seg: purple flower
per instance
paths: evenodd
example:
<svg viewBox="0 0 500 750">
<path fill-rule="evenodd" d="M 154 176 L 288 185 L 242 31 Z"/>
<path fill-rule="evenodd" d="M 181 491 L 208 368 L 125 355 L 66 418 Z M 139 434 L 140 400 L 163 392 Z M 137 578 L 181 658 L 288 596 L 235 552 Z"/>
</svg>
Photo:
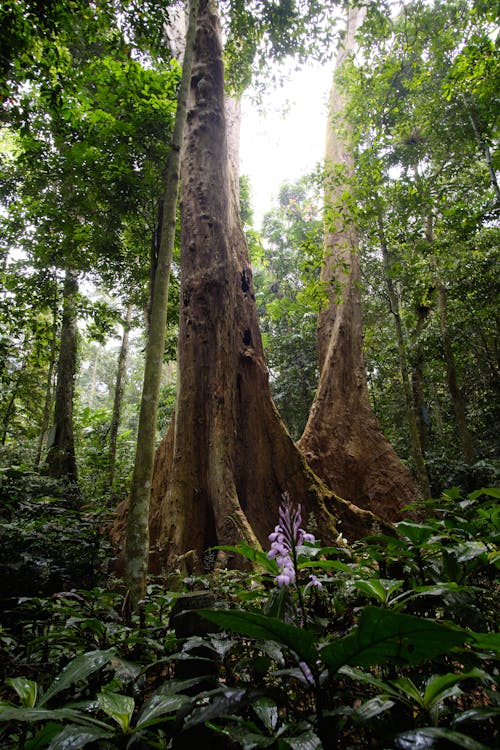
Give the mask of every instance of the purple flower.
<svg viewBox="0 0 500 750">
<path fill-rule="evenodd" d="M 314 677 L 309 667 L 306 662 L 301 661 L 300 663 L 299 661 L 299 666 L 303 674 L 307 681 L 310 685 L 314 686 L 315 682 L 314 681 Z"/>
<path fill-rule="evenodd" d="M 300 504 L 293 510 L 289 496 L 285 494 L 279 509 L 279 522 L 268 538 L 271 543 L 271 548 L 267 555 L 269 559 L 275 559 L 279 569 L 279 574 L 275 580 L 278 586 L 288 586 L 296 580 L 296 549 L 306 542 L 314 543 L 315 539 L 313 535 L 305 532 L 301 527 L 302 521 Z M 311 579 L 311 585 L 321 585 L 317 579 L 315 584 Z"/>
<path fill-rule="evenodd" d="M 322 583 L 319 580 L 315 575 L 311 573 L 309 582 L 307 584 L 304 589 L 304 594 L 309 588 L 314 587 L 318 589 L 322 589 L 323 587 Z"/>
</svg>

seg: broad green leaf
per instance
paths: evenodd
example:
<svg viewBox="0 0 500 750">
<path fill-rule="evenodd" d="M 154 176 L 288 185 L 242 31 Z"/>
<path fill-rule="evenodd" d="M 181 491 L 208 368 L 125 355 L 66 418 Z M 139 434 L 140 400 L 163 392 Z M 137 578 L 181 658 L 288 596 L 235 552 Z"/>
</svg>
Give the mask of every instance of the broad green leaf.
<svg viewBox="0 0 500 750">
<path fill-rule="evenodd" d="M 8 678 L 6 681 L 16 692 L 20 699 L 23 707 L 30 708 L 35 706 L 38 690 L 38 686 L 36 682 L 23 677 L 18 677 L 14 678 Z"/>
<path fill-rule="evenodd" d="M 466 562 L 482 555 L 486 555 L 487 551 L 487 547 L 482 542 L 474 541 L 462 543 L 450 548 L 449 552 L 455 556 L 458 563 Z"/>
<path fill-rule="evenodd" d="M 190 703 L 190 697 L 183 695 L 162 695 L 157 693 L 148 700 L 145 706 L 137 721 L 137 728 L 143 728 L 157 718 L 166 714 L 175 712 L 188 703 Z"/>
<path fill-rule="evenodd" d="M 311 728 L 305 732 L 295 737 L 286 736 L 281 739 L 293 750 L 322 750 L 323 746 L 320 740 Z"/>
<path fill-rule="evenodd" d="M 391 682 L 400 691 L 405 694 L 409 700 L 414 702 L 417 705 L 422 705 L 423 699 L 421 694 L 418 688 L 415 684 L 410 678 L 406 677 L 401 677 Z"/>
<path fill-rule="evenodd" d="M 453 722 L 456 725 L 463 722 L 472 721 L 484 721 L 497 718 L 500 719 L 500 707 L 496 706 L 490 706 L 486 708 L 470 709 L 464 712 L 459 713 L 454 717 Z"/>
<path fill-rule="evenodd" d="M 477 649 L 491 651 L 500 654 L 500 633 L 497 632 L 493 633 L 481 633 L 473 632 L 471 635 L 474 647 Z"/>
<path fill-rule="evenodd" d="M 263 568 L 273 575 L 277 575 L 278 569 L 275 559 L 269 559 L 266 553 L 261 550 L 258 550 L 243 542 L 237 545 L 224 545 L 212 547 L 211 549 L 232 552 L 239 554 Z"/>
<path fill-rule="evenodd" d="M 125 735 L 128 731 L 135 705 L 135 701 L 132 697 L 110 692 L 106 692 L 98 694 L 98 701 L 100 708 L 118 724 Z"/>
<path fill-rule="evenodd" d="M 48 747 L 48 750 L 79 750 L 84 747 L 89 743 L 113 737 L 113 733 L 96 727 L 83 727 L 75 725 L 68 725 L 52 740 Z"/>
<path fill-rule="evenodd" d="M 25 745 L 25 750 L 46 750 L 50 743 L 61 731 L 61 723 L 50 721 L 48 723 L 43 725 L 35 730 L 36 732 L 33 738 L 28 740 Z"/>
<path fill-rule="evenodd" d="M 317 657 L 317 652 L 315 648 L 315 639 L 309 632 L 283 622 L 277 619 L 256 613 L 233 610 L 213 610 L 201 609 L 198 613 L 225 629 L 253 638 L 275 641 L 286 646 L 297 654 L 305 663 L 314 664 Z"/>
<path fill-rule="evenodd" d="M 313 568 L 323 570 L 338 570 L 353 575 L 353 571 L 352 567 L 345 563 L 334 560 L 308 560 L 298 564 L 298 570 L 302 569 Z"/>
<path fill-rule="evenodd" d="M 354 667 L 347 666 L 343 666 L 338 670 L 340 674 L 347 676 L 352 679 L 363 684 L 368 684 L 376 688 L 384 695 L 390 695 L 398 699 L 402 699 L 400 693 L 395 689 L 393 685 L 385 682 L 375 677 L 369 672 L 364 672 L 361 670 Z"/>
<path fill-rule="evenodd" d="M 252 708 L 265 727 L 270 732 L 274 732 L 277 726 L 279 717 L 278 707 L 274 700 L 267 697 L 262 697 L 252 703 Z"/>
<path fill-rule="evenodd" d="M 463 646 L 472 637 L 465 631 L 429 620 L 384 609 L 367 606 L 363 611 L 358 625 L 351 633 L 325 647 L 319 652 L 322 660 L 331 671 L 335 672 L 343 665 L 371 666 L 391 661 L 397 664 L 415 664 L 451 651 L 455 647 Z"/>
<path fill-rule="evenodd" d="M 209 704 L 195 709 L 184 722 L 184 730 L 202 724 L 208 721 L 229 715 L 236 709 L 240 710 L 242 705 L 247 702 L 247 691 L 239 689 L 225 688 L 212 697 Z"/>
<path fill-rule="evenodd" d="M 487 677 L 486 673 L 479 669 L 475 668 L 466 673 L 459 674 L 449 673 L 442 675 L 431 677 L 426 685 L 423 697 L 423 705 L 428 711 L 436 701 L 440 702 L 449 696 L 449 691 L 460 682 L 467 679 L 483 679 Z"/>
<path fill-rule="evenodd" d="M 33 722 L 54 720 L 55 721 L 68 719 L 74 721 L 92 721 L 92 723 L 100 723 L 84 717 L 76 711 L 71 709 L 56 709 L 30 708 L 7 706 L 0 706 L 0 721 L 8 721 Z"/>
<path fill-rule="evenodd" d="M 436 747 L 437 741 L 444 740 L 469 750 L 491 750 L 491 748 L 479 742 L 468 736 L 450 729 L 435 727 L 424 727 L 419 729 L 403 733 L 395 737 L 396 747 L 402 750 L 426 750 L 430 748 Z"/>
<path fill-rule="evenodd" d="M 243 750 L 255 750 L 255 748 L 262 748 L 269 747 L 275 743 L 275 738 L 261 734 L 257 734 L 255 730 L 255 725 L 252 729 L 245 725 L 230 724 L 227 726 L 218 726 L 208 721 L 206 725 L 211 727 L 211 729 L 226 737 L 229 737 L 234 744 L 235 740 Z"/>
<path fill-rule="evenodd" d="M 370 597 L 374 598 L 381 603 L 386 603 L 391 595 L 395 591 L 399 589 L 403 584 L 403 580 L 379 579 L 374 579 L 356 580 L 353 585 L 363 593 Z"/>
<path fill-rule="evenodd" d="M 500 488 L 482 488 L 477 490 L 470 493 L 469 498 L 475 500 L 483 495 L 485 495 L 493 498 L 500 499 Z"/>
<path fill-rule="evenodd" d="M 93 651 L 82 654 L 78 656 L 69 663 L 54 680 L 47 690 L 42 696 L 39 702 L 40 707 L 45 704 L 58 693 L 66 689 L 77 681 L 85 679 L 93 673 L 101 668 L 112 659 L 115 653 L 114 649 L 110 649 L 105 651 Z"/>
<path fill-rule="evenodd" d="M 353 719 L 357 722 L 363 722 L 368 721 L 393 707 L 394 701 L 378 696 L 368 700 L 364 703 L 352 713 Z"/>
<path fill-rule="evenodd" d="M 426 525 L 413 523 L 404 521 L 395 524 L 395 525 L 399 533 L 405 536 L 415 545 L 419 546 L 425 544 L 436 531 L 433 527 Z"/>
</svg>

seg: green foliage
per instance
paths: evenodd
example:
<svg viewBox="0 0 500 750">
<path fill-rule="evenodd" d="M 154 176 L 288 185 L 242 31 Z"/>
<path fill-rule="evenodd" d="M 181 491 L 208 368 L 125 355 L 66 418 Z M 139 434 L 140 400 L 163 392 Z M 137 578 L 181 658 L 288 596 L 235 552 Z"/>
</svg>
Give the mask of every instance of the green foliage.
<svg viewBox="0 0 500 750">
<path fill-rule="evenodd" d="M 4 601 L 20 596 L 29 596 L 34 593 L 45 595 L 68 588 L 84 585 L 93 586 L 102 576 L 110 549 L 98 530 L 105 517 L 103 510 L 98 508 L 77 511 L 73 509 L 75 500 L 59 482 L 41 476 L 24 466 L 7 466 L 2 469 L 2 503 L 0 511 L 0 530 L 2 542 L 0 550 L 0 562 L 3 572 L 0 589 L 0 598 Z"/>
<path fill-rule="evenodd" d="M 262 237 L 262 255 L 256 261 L 255 284 L 266 358 L 270 371 L 270 384 L 274 400 L 293 438 L 299 439 L 305 425 L 317 382 L 316 328 L 318 312 L 325 303 L 325 290 L 319 278 L 322 254 L 323 227 L 318 202 L 317 176 L 313 175 L 291 184 L 286 183 L 281 186 L 279 205 L 264 217 Z"/>
<path fill-rule="evenodd" d="M 216 571 L 200 578 L 170 578 L 166 586 L 210 588 L 218 598 L 217 607 L 203 611 L 207 627 L 199 626 L 199 634 L 178 640 L 169 621 L 171 605 L 180 594 L 166 591 L 164 583 L 151 585 L 140 613 L 128 624 L 122 618 L 123 596 L 101 589 L 71 591 L 46 599 L 24 599 L 7 613 L 6 626 L 0 633 L 0 648 L 5 648 L 6 680 L 0 703 L 0 737 L 3 747 L 78 748 L 97 742 L 99 747 L 163 747 L 196 741 L 224 748 L 231 737 L 232 747 L 320 748 L 373 746 L 382 748 L 439 747 L 441 741 L 474 750 L 494 746 L 498 738 L 494 722 L 500 710 L 496 681 L 500 642 L 496 629 L 497 602 L 491 583 L 498 557 L 498 490 L 491 487 L 464 498 L 453 489 L 436 502 L 426 523 L 401 522 L 396 537 L 370 539 L 352 548 L 304 547 L 298 562 L 300 570 L 315 573 L 324 588 L 304 598 L 307 614 L 304 627 L 295 625 L 298 600 L 290 595 L 282 608 L 276 607 L 276 562 L 246 545 L 236 549 L 265 572 Z M 460 587 L 451 576 L 454 569 L 442 562 L 447 555 L 456 555 L 463 567 Z M 420 575 L 435 582 L 422 588 L 417 582 Z M 398 578 L 384 578 L 385 568 L 398 571 Z"/>
<path fill-rule="evenodd" d="M 240 93 L 252 82 L 256 89 L 263 89 L 269 82 L 269 78 L 276 84 L 277 77 L 271 66 L 291 56 L 301 63 L 312 57 L 326 59 L 331 53 L 331 42 L 335 34 L 334 26 L 336 19 L 332 12 L 332 4 L 313 0 L 298 2 L 291 0 L 281 0 L 274 2 L 267 0 L 224 0 L 221 13 L 225 28 L 226 36 L 224 53 L 227 68 L 226 79 L 231 89 Z"/>
</svg>

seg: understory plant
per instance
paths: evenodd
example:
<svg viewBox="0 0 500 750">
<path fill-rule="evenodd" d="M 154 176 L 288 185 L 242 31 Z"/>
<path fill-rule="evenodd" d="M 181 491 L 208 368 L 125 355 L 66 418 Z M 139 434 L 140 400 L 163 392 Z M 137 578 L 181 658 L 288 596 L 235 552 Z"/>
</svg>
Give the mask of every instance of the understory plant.
<svg viewBox="0 0 500 750">
<path fill-rule="evenodd" d="M 24 598 L 8 613 L 0 638 L 6 665 L 0 708 L 0 744 L 7 749 L 118 748 L 275 748 L 279 750 L 427 748 L 461 747 L 481 750 L 498 744 L 498 659 L 500 640 L 496 630 L 499 514 L 497 489 L 486 489 L 464 498 L 452 490 L 434 503 L 424 523 L 400 522 L 396 537 L 375 536 L 349 547 L 340 539 L 338 547 L 323 547 L 308 531 L 300 509 L 285 496 L 267 552 L 240 545 L 239 552 L 256 564 L 252 574 L 216 570 L 205 576 L 170 579 L 168 591 L 161 580 L 151 584 L 140 612 L 127 624 L 122 617 L 123 596 L 103 588 L 65 592 L 49 598 Z M 210 594 L 216 605 L 196 611 L 195 633 L 186 637 L 175 631 L 170 608 L 179 599 L 189 609 L 198 591 Z"/>
</svg>

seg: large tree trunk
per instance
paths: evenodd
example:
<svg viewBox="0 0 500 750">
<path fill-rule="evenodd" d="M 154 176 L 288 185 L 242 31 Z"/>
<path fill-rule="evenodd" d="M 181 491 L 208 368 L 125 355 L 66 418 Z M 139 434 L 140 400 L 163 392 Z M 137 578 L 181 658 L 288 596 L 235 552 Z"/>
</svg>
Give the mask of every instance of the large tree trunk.
<svg viewBox="0 0 500 750">
<path fill-rule="evenodd" d="M 258 322 L 250 262 L 241 225 L 233 180 L 230 175 L 224 99 L 224 80 L 219 20 L 213 2 L 201 0 L 184 149 L 181 202 L 182 236 L 177 408 L 168 434 L 157 451 L 152 491 L 151 536 L 163 567 L 176 566 L 188 552 L 202 563 L 203 552 L 213 545 L 232 544 L 243 540 L 264 546 L 276 522 L 277 510 L 284 492 L 303 505 L 306 524 L 313 515 L 320 538 L 327 544 L 337 539 L 337 519 L 342 518 L 342 531 L 351 537 L 370 531 L 374 517 L 336 498 L 310 471 L 279 417 L 271 399 Z"/>
<path fill-rule="evenodd" d="M 76 298 L 78 291 L 77 275 L 71 270 L 66 270 L 63 291 L 63 308 L 60 346 L 57 370 L 57 382 L 55 400 L 53 439 L 46 458 L 47 473 L 54 478 L 65 478 L 72 482 L 77 483 L 77 468 L 74 443 L 73 426 L 73 405 L 77 352 L 77 317 Z"/>
<path fill-rule="evenodd" d="M 343 179 L 326 182 L 326 227 L 324 245 L 324 259 L 321 277 L 328 289 L 328 306 L 319 314 L 318 343 L 320 375 L 316 395 L 299 445 L 312 469 L 342 497 L 389 520 L 399 519 L 404 515 L 403 507 L 419 498 L 411 476 L 383 434 L 371 407 L 368 392 L 362 344 L 362 325 L 358 236 L 344 199 L 346 183 L 353 175 L 353 161 L 349 146 L 349 136 L 343 117 L 345 102 L 335 82 L 330 95 L 326 150 L 327 171 L 336 177 L 342 169 Z M 360 9 L 351 9 L 344 45 L 337 59 L 337 69 L 341 66 L 347 54 L 353 51 L 355 32 L 360 20 Z"/>
</svg>

